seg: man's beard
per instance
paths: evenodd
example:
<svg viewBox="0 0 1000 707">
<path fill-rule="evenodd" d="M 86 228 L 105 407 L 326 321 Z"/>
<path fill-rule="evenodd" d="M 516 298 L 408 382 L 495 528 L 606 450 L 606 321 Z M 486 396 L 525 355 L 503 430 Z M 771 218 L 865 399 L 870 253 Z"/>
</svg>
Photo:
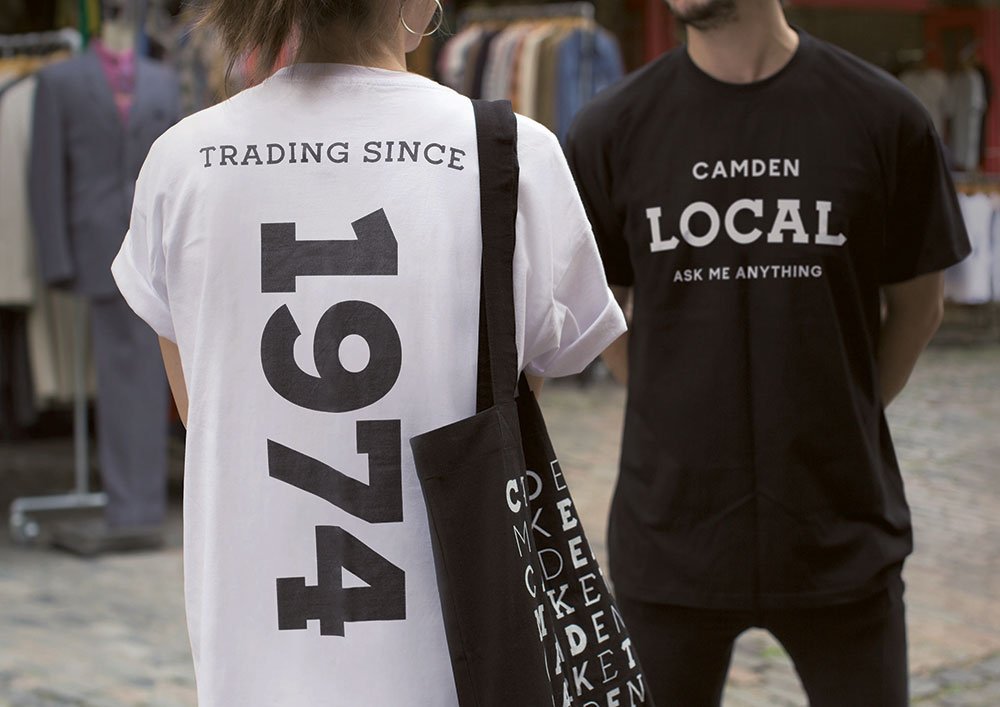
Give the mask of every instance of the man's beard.
<svg viewBox="0 0 1000 707">
<path fill-rule="evenodd" d="M 672 0 L 666 0 L 668 6 L 678 21 L 685 25 L 701 31 L 705 31 L 718 28 L 734 21 L 737 17 L 737 5 L 736 0 L 709 0 L 685 11 L 678 10 Z"/>
</svg>

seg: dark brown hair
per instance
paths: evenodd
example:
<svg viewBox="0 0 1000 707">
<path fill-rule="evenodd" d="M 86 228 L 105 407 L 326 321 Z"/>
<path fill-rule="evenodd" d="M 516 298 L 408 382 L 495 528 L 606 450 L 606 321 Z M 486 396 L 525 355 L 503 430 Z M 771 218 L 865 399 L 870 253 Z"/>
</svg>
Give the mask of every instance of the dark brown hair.
<svg viewBox="0 0 1000 707">
<path fill-rule="evenodd" d="M 217 29 L 230 60 L 228 75 L 237 61 L 241 58 L 257 52 L 257 71 L 262 79 L 275 64 L 286 44 L 295 39 L 302 41 L 322 36 L 322 31 L 333 23 L 340 23 L 358 34 L 357 52 L 364 57 L 367 42 L 379 39 L 382 32 L 381 22 L 390 3 L 386 0 L 203 0 L 203 11 L 200 23 Z"/>
</svg>

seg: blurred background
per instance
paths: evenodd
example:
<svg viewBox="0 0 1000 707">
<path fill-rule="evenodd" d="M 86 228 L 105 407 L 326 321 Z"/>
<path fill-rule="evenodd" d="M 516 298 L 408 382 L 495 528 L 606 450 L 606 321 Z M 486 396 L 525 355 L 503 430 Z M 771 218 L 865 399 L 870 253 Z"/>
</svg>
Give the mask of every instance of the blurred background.
<svg viewBox="0 0 1000 707">
<path fill-rule="evenodd" d="M 198 6 L 174 0 L 0 0 L 0 506 L 7 532 L 0 533 L 0 706 L 194 706 L 194 679 L 183 611 L 180 506 L 183 484 L 184 431 L 169 407 L 147 422 L 101 420 L 95 403 L 101 395 L 141 395 L 122 377 L 94 373 L 110 330 L 92 321 L 108 297 L 60 276 L 33 225 L 63 210 L 63 193 L 29 177 L 30 166 L 47 144 L 34 134 L 36 75 L 47 67 L 103 50 L 115 101 L 125 111 L 134 97 L 134 61 L 154 60 L 174 73 L 182 90 L 171 111 L 181 117 L 210 106 L 246 87 L 255 71 L 255 56 L 236 63 L 227 81 L 227 62 L 213 32 L 195 26 Z M 944 141 L 974 250 L 969 259 L 947 272 L 945 323 L 889 416 L 914 515 L 916 550 L 906 569 L 913 701 L 920 705 L 1000 706 L 1000 236 L 1000 3 L 988 0 L 795 0 L 786 7 L 792 23 L 889 71 L 909 87 L 927 107 Z M 504 98 L 563 138 L 576 112 L 599 91 L 684 40 L 662 0 L 599 0 L 583 3 L 445 1 L 446 27 L 411 56 L 411 68 L 473 97 Z M 603 556 L 607 511 L 616 471 L 625 394 L 596 363 L 583 376 L 549 385 L 542 400 L 562 462 L 595 549 Z M 765 633 L 751 632 L 741 637 L 726 693 L 726 705 L 805 705 L 800 686 L 782 650 Z M 141 468 L 130 470 L 170 489 L 168 519 L 118 532 L 103 523 L 107 485 L 115 482 L 111 447 L 124 447 Z M 133 112 L 131 129 L 154 137 L 171 123 L 155 111 Z M 136 176 L 123 167 L 124 194 Z M 104 118 L 113 126 L 118 117 L 109 107 Z M 161 122 L 137 126 L 142 114 Z"/>
</svg>

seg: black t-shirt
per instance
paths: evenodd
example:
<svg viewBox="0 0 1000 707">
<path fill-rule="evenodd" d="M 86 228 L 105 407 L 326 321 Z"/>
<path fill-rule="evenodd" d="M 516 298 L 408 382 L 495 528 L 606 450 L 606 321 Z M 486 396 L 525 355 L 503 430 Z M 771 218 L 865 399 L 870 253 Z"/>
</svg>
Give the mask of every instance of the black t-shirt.
<svg viewBox="0 0 1000 707">
<path fill-rule="evenodd" d="M 634 312 L 629 351 L 630 384 L 619 479 L 610 524 L 611 573 L 619 592 L 647 601 L 720 608 L 815 606 L 852 600 L 876 590 L 912 550 L 910 516 L 879 393 L 876 357 L 880 323 L 880 287 L 944 269 L 965 257 L 970 247 L 939 141 L 924 109 L 895 79 L 830 45 L 800 33 L 800 47 L 786 67 L 767 80 L 747 85 L 723 84 L 699 70 L 683 47 L 666 55 L 597 98 L 578 118 L 569 137 L 569 159 L 591 218 L 610 284 L 634 287 Z"/>
</svg>

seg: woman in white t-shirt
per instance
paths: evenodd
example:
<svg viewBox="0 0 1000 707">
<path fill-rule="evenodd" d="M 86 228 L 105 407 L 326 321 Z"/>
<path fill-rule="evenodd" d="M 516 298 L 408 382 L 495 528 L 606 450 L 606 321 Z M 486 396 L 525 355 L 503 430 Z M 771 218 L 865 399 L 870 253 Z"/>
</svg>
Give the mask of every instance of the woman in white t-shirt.
<svg viewBox="0 0 1000 707">
<path fill-rule="evenodd" d="M 252 88 L 171 128 L 153 147 L 139 178 L 129 232 L 112 270 L 129 305 L 159 333 L 175 399 L 188 427 L 184 511 L 186 605 L 201 707 L 444 706 L 457 704 L 441 615 L 426 515 L 408 444 L 409 438 L 474 413 L 481 243 L 477 146 L 471 102 L 449 89 L 405 71 L 405 52 L 416 48 L 436 9 L 433 0 L 218 0 L 209 3 L 207 21 L 218 27 L 234 56 L 252 53 L 267 67 L 292 35 L 302 37 L 299 61 Z M 520 175 L 515 278 L 518 353 L 522 367 L 536 377 L 578 373 L 625 329 L 623 318 L 610 293 L 585 214 L 556 139 L 539 124 L 518 118 Z M 368 585 L 358 577 L 391 578 Z"/>
</svg>

